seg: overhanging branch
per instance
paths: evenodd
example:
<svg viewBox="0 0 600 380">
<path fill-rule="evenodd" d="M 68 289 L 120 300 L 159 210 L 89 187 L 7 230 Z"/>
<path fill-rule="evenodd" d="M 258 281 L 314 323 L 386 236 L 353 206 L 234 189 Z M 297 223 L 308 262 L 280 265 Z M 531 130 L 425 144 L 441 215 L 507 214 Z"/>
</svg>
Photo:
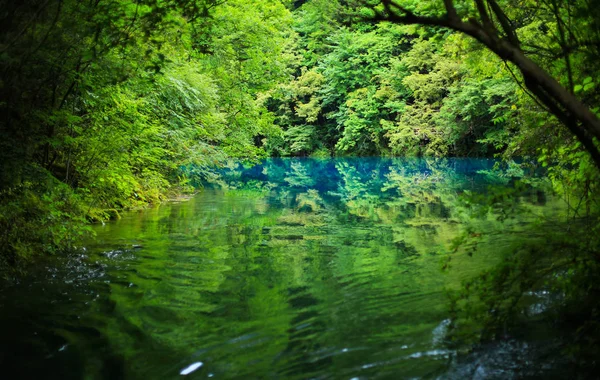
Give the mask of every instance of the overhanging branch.
<svg viewBox="0 0 600 380">
<path fill-rule="evenodd" d="M 516 35 L 513 30 L 507 17 L 497 3 L 493 0 L 487 0 L 508 38 L 502 38 L 495 27 L 490 27 L 490 20 L 487 11 L 483 6 L 483 0 L 476 0 L 482 23 L 473 18 L 466 22 L 461 20 L 455 13 L 452 0 L 443 0 L 446 12 L 443 16 L 421 16 L 390 0 L 383 0 L 381 4 L 385 11 L 378 11 L 372 8 L 375 12 L 375 17 L 370 21 L 387 21 L 400 24 L 416 24 L 442 27 L 457 31 L 468 35 L 480 42 L 502 59 L 511 62 L 519 69 L 528 87 L 565 125 L 582 143 L 595 161 L 596 165 L 600 168 L 600 155 L 593 139 L 600 141 L 600 120 L 592 111 L 554 78 L 527 56 L 521 49 Z"/>
</svg>

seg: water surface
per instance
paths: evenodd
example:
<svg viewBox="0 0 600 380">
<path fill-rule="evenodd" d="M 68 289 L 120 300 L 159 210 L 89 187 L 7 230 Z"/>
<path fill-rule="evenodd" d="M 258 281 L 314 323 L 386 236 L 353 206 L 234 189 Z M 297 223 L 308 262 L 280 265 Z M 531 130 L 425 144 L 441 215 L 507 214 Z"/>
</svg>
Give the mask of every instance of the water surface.
<svg viewBox="0 0 600 380">
<path fill-rule="evenodd" d="M 441 271 L 453 239 L 465 228 L 466 212 L 461 197 L 467 193 L 485 192 L 490 184 L 510 186 L 511 179 L 488 174 L 494 163 L 490 160 L 361 159 L 323 160 L 301 159 L 272 159 L 253 167 L 232 164 L 218 184 L 210 185 L 187 201 L 169 202 L 157 208 L 127 213 L 118 221 L 95 227 L 97 241 L 87 243 L 84 253 L 51 260 L 18 283 L 7 285 L 0 295 L 2 345 L 0 359 L 5 374 L 10 370 L 24 378 L 93 379 L 97 378 L 126 379 L 214 378 L 333 379 L 464 378 L 464 370 L 457 370 L 457 348 L 447 344 L 448 315 L 446 290 L 459 288 L 461 279 L 474 275 L 494 261 L 493 253 L 454 258 L 452 270 Z M 534 192 L 515 201 L 541 214 L 547 208 L 545 194 Z M 466 366 L 470 378 L 481 368 Z M 501 371 L 507 378 L 521 373 Z"/>
</svg>

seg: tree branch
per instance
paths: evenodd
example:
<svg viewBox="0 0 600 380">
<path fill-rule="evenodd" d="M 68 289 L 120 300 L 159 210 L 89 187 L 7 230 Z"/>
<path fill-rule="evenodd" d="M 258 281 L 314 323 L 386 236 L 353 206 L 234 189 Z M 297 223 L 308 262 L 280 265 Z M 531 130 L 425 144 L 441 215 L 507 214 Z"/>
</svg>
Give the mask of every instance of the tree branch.
<svg viewBox="0 0 600 380">
<path fill-rule="evenodd" d="M 448 19 L 452 21 L 458 21 L 460 20 L 458 16 L 452 0 L 444 0 L 444 4 L 446 11 Z"/>
<path fill-rule="evenodd" d="M 492 22 L 484 3 L 483 0 L 475 0 L 478 12 L 480 16 L 483 27 L 487 32 L 492 33 L 496 32 L 496 29 Z"/>
<path fill-rule="evenodd" d="M 592 138 L 587 134 L 585 130 L 581 128 L 575 119 L 570 116 L 567 112 L 563 111 L 557 103 L 538 85 L 534 83 L 529 83 L 526 81 L 527 88 L 547 107 L 578 139 L 589 153 L 598 169 L 600 169 L 600 152 L 594 143 Z"/>
<path fill-rule="evenodd" d="M 515 33 L 510 21 L 506 15 L 503 11 L 499 6 L 495 0 L 487 0 L 487 2 L 490 6 L 493 12 L 496 16 L 503 30 L 506 34 L 509 41 L 516 46 L 520 46 L 520 41 Z"/>
<path fill-rule="evenodd" d="M 528 87 L 565 125 L 582 143 L 591 155 L 596 164 L 600 169 L 600 156 L 593 140 L 595 138 L 600 141 L 600 121 L 594 113 L 546 71 L 525 55 L 518 45 L 513 42 L 511 38 L 503 39 L 498 35 L 497 29 L 483 26 L 473 19 L 465 22 L 457 18 L 453 19 L 446 15 L 442 17 L 420 16 L 389 0 L 382 0 L 387 13 L 377 12 L 372 21 L 386 21 L 404 24 L 416 24 L 445 27 L 469 35 L 484 45 L 502 59 L 513 63 L 520 71 Z M 476 0 L 483 23 L 491 22 L 482 0 Z M 498 12 L 494 12 L 501 19 L 508 20 L 499 7 Z M 392 8 L 401 11 L 401 15 L 393 12 Z M 508 24 L 508 30 L 512 30 Z"/>
</svg>

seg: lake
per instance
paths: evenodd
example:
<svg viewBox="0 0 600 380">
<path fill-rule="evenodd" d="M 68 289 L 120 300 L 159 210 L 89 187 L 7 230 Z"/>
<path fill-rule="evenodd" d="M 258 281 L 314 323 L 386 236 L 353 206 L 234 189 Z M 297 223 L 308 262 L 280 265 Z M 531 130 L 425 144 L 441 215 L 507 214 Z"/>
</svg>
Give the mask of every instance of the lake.
<svg viewBox="0 0 600 380">
<path fill-rule="evenodd" d="M 490 186 L 512 187 L 512 178 L 491 172 L 494 160 L 353 158 L 347 159 L 271 159 L 255 166 L 230 165 L 217 180 L 188 200 L 169 202 L 155 208 L 122 214 L 122 219 L 94 227 L 97 237 L 76 254 L 44 261 L 21 279 L 5 284 L 0 296 L 2 346 L 0 356 L 3 372 L 16 374 L 15 378 L 106 379 L 173 379 L 177 378 L 288 379 L 508 378 L 542 374 L 553 369 L 528 363 L 532 345 L 511 339 L 474 356 L 469 348 L 449 343 L 448 292 L 459 289 L 462 282 L 496 262 L 495 249 L 505 243 L 500 233 L 481 243 L 477 254 L 452 253 L 452 242 L 471 223 L 465 197 L 486 193 Z M 537 214 L 552 212 L 551 202 L 543 192 L 531 190 L 513 201 Z M 500 228 L 500 222 L 487 216 L 476 222 L 485 229 Z"/>
</svg>

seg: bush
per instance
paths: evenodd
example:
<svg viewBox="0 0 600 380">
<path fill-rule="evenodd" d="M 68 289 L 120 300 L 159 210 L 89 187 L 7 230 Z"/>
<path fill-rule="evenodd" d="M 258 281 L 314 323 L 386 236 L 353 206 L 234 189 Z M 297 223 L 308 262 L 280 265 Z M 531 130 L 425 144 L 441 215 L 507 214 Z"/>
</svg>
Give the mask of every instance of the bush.
<svg viewBox="0 0 600 380">
<path fill-rule="evenodd" d="M 0 267 L 12 266 L 16 267 L 32 258 L 35 254 L 53 254 L 70 250 L 80 243 L 83 238 L 92 234 L 91 229 L 86 223 L 86 213 L 83 202 L 76 192 L 65 184 L 58 181 L 48 174 L 43 180 L 36 182 L 26 182 L 3 191 L 0 196 Z"/>
</svg>

